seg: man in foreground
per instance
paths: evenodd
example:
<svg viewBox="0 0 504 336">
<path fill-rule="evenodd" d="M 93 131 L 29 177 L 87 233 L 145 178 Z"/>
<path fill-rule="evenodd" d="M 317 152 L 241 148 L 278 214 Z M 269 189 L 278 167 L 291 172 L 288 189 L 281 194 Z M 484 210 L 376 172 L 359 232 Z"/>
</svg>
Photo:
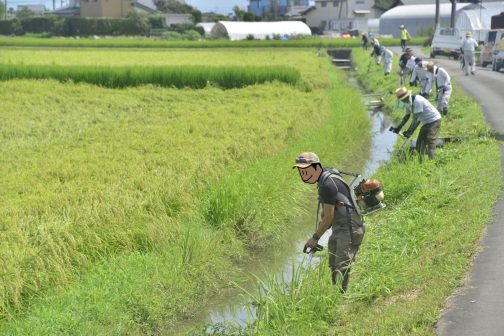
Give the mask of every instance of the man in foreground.
<svg viewBox="0 0 504 336">
<path fill-rule="evenodd" d="M 296 158 L 294 167 L 298 169 L 301 179 L 306 183 L 313 184 L 317 183 L 319 200 L 319 206 L 322 205 L 322 214 L 320 223 L 314 234 L 306 243 L 305 247 L 316 248 L 318 240 L 332 226 L 332 234 L 329 239 L 328 247 L 329 251 L 329 260 L 332 276 L 332 285 L 339 285 L 342 293 L 347 292 L 351 265 L 354 261 L 364 235 L 364 226 L 363 221 L 356 211 L 351 201 L 350 190 L 348 185 L 338 174 L 323 168 L 317 155 L 312 152 L 303 152 Z"/>
<path fill-rule="evenodd" d="M 441 122 L 441 115 L 438 111 L 427 99 L 420 95 L 411 95 L 412 92 L 405 87 L 400 87 L 395 92 L 397 99 L 405 105 L 406 113 L 400 124 L 396 127 L 390 130 L 398 134 L 413 113 L 413 119 L 407 131 L 402 134 L 408 138 L 412 135 L 420 123 L 422 124 L 416 143 L 416 148 L 422 161 L 423 154 L 427 153 L 430 159 L 435 158 L 435 153 L 437 138 L 440 130 Z"/>
</svg>

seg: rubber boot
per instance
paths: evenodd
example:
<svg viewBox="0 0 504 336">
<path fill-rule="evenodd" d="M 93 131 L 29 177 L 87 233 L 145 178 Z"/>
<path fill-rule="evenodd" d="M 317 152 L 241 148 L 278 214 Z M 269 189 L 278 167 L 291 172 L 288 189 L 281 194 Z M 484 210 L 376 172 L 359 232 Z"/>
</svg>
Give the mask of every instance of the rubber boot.
<svg viewBox="0 0 504 336">
<path fill-rule="evenodd" d="M 443 108 L 442 112 L 443 116 L 446 116 L 448 112 L 448 108 Z"/>
<path fill-rule="evenodd" d="M 342 274 L 336 269 L 334 268 L 330 271 L 332 271 L 332 284 L 335 285 L 336 285 L 339 279 L 340 274 Z"/>
<path fill-rule="evenodd" d="M 341 285 L 340 292 L 343 294 L 347 292 L 349 280 L 350 274 L 350 269 L 348 269 L 345 274 L 343 280 L 342 284 Z"/>
</svg>

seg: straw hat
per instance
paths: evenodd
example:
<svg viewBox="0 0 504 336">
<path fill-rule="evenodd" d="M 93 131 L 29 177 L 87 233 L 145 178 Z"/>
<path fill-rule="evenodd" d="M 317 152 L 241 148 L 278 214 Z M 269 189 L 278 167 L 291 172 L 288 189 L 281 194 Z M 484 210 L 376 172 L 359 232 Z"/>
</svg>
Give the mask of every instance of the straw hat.
<svg viewBox="0 0 504 336">
<path fill-rule="evenodd" d="M 398 100 L 402 100 L 410 96 L 412 92 L 413 91 L 409 90 L 405 87 L 400 87 L 402 88 L 398 88 L 395 92 L 396 96 Z"/>
</svg>

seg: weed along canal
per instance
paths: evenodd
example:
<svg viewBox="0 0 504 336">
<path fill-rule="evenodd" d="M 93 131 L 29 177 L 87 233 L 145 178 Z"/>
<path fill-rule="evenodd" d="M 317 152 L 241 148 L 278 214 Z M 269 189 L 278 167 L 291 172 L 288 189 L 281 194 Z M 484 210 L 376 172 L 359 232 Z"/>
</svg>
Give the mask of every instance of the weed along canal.
<svg viewBox="0 0 504 336">
<path fill-rule="evenodd" d="M 305 210 L 294 223 L 289 223 L 289 228 L 286 232 L 286 239 L 272 250 L 259 252 L 249 264 L 240 268 L 237 282 L 230 284 L 228 289 L 212 300 L 208 308 L 186 323 L 179 324 L 169 331 L 170 334 L 186 334 L 190 331 L 196 335 L 212 334 L 216 335 L 229 334 L 229 328 L 238 330 L 253 322 L 256 311 L 253 301 L 272 287 L 289 288 L 294 281 L 299 285 L 310 270 L 315 272 L 315 266 L 320 262 L 323 254 L 316 254 L 311 258 L 302 253 L 303 245 L 315 226 L 315 210 L 317 206 L 316 193 L 312 192 L 304 205 Z M 339 162 L 326 164 L 347 171 L 359 172 L 364 177 L 372 177 L 380 165 L 389 159 L 397 140 L 397 134 L 388 131 L 390 124 L 382 111 L 383 105 L 380 95 L 374 94 L 366 94 L 353 76 L 350 63 L 351 50 L 335 50 L 327 50 L 333 64 L 347 72 L 347 81 L 357 90 L 361 93 L 363 103 L 367 106 L 371 123 L 369 138 L 366 148 L 362 148 L 356 153 L 351 153 L 349 162 Z M 319 244 L 326 247 L 331 233 L 329 229 L 320 239 Z"/>
</svg>

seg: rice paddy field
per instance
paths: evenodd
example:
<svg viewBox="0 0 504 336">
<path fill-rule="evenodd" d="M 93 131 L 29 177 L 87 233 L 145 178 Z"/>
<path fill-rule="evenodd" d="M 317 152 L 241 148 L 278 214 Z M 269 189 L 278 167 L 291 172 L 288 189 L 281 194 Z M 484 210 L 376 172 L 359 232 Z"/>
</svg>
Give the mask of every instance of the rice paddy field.
<svg viewBox="0 0 504 336">
<path fill-rule="evenodd" d="M 299 74 L 298 81 L 287 83 L 276 80 L 244 87 L 221 89 L 210 82 L 203 88 L 172 88 L 155 85 L 127 86 L 119 89 L 68 80 L 15 78 L 0 82 L 0 172 L 0 249 L 2 264 L 0 283 L 0 333 L 8 335 L 75 334 L 90 335 L 156 334 L 182 320 L 190 318 L 228 283 L 238 268 L 258 251 L 281 241 L 287 223 L 301 211 L 306 187 L 299 184 L 297 173 L 291 169 L 293 157 L 305 149 L 315 150 L 328 160 L 339 160 L 357 150 L 365 154 L 368 138 L 352 131 L 369 129 L 369 123 L 358 93 L 343 82 L 343 74 L 334 70 L 326 57 L 315 57 L 315 50 L 304 49 L 274 50 L 69 50 L 1 50 L 0 63 L 29 69 L 41 65 L 78 67 L 142 67 L 147 66 L 252 67 L 287 68 Z M 342 147 L 336 144 L 344 142 L 352 145 Z"/>
<path fill-rule="evenodd" d="M 314 189 L 302 184 L 291 162 L 300 151 L 316 151 L 327 165 L 345 167 L 369 154 L 370 122 L 359 92 L 347 84 L 347 75 L 333 67 L 328 56 L 316 57 L 316 48 L 220 48 L 216 49 L 36 48 L 0 48 L 0 91 L 0 335 L 149 335 L 174 334 L 179 324 L 191 319 L 236 279 L 238 271 L 261 252 L 282 245 L 288 225 L 305 211 L 306 195 L 316 193 Z M 461 282 L 485 225 L 492 220 L 491 206 L 501 191 L 498 143 L 490 135 L 478 106 L 456 89 L 449 115 L 443 122 L 442 136 L 468 133 L 472 139 L 440 149 L 436 160 L 420 164 L 414 158 L 390 162 L 379 170 L 376 177 L 384 183 L 388 208 L 368 220 L 368 231 L 352 275 L 349 294 L 343 296 L 331 286 L 325 261 L 301 280 L 298 272 L 290 286 L 274 282 L 249 298 L 257 309 L 248 326 L 219 329 L 223 335 L 431 335 L 445 297 Z M 402 111 L 393 111 L 393 96 L 385 94 L 395 88 L 398 78 L 382 76 L 382 69 L 370 61 L 368 52 L 354 51 L 357 78 L 367 90 L 383 92 L 391 118 L 400 119 Z M 185 69 L 177 79 L 164 87 L 152 78 L 169 81 L 166 69 Z M 211 75 L 225 71 L 233 74 L 220 81 Z M 254 74 L 260 68 L 270 77 L 260 81 Z M 204 85 L 194 85 L 195 77 L 203 74 Z M 111 78 L 121 78 L 121 85 L 107 85 Z M 281 80 L 286 72 L 293 80 Z"/>
</svg>

